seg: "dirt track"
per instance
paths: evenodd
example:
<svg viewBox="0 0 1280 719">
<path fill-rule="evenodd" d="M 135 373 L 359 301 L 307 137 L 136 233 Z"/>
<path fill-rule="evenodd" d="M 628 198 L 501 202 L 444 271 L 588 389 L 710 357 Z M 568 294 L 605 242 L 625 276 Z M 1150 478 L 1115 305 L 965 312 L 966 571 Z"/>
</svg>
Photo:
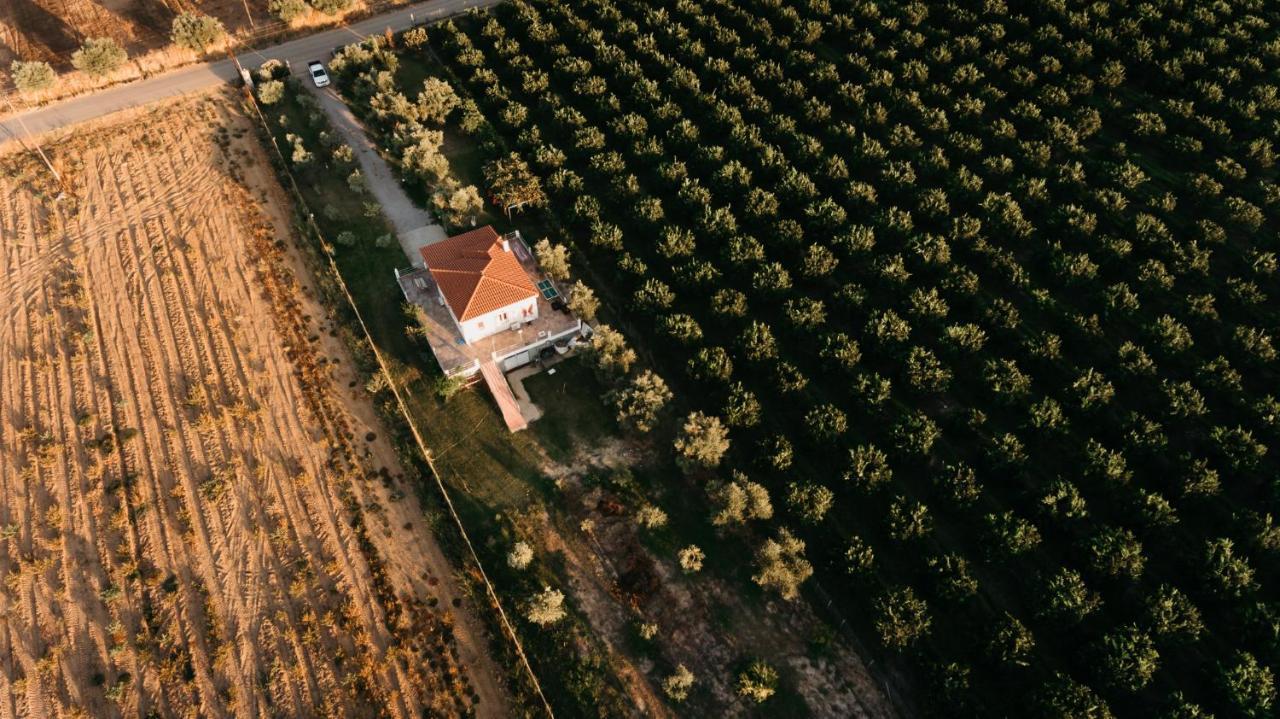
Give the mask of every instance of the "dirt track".
<svg viewBox="0 0 1280 719">
<path fill-rule="evenodd" d="M 453 572 L 428 532 L 423 513 L 321 308 L 311 299 L 306 272 L 290 248 L 285 204 L 246 121 L 218 95 L 170 103 L 54 143 L 54 154 L 74 193 L 62 201 L 28 156 L 0 156 L 0 573 L 0 718 L 36 716 L 410 716 L 463 714 L 478 697 L 482 715 L 504 715 L 505 697 L 470 617 L 455 618 Z"/>
</svg>

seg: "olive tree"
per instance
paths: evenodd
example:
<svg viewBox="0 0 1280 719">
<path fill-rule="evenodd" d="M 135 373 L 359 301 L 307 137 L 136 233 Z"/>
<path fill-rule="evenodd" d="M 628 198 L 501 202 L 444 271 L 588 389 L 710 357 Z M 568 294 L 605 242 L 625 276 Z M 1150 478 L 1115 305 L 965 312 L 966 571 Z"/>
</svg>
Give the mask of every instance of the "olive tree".
<svg viewBox="0 0 1280 719">
<path fill-rule="evenodd" d="M 183 12 L 174 19 L 171 31 L 171 41 L 179 47 L 191 50 L 197 53 L 203 53 L 223 38 L 225 34 L 224 26 L 220 20 L 211 16 L 188 12 Z"/>
<path fill-rule="evenodd" d="M 1221 665 L 1219 669 L 1219 682 L 1227 701 L 1239 715 L 1252 718 L 1269 717 L 1276 703 L 1276 691 L 1273 672 L 1270 667 L 1259 663 L 1253 655 L 1240 650 L 1233 658 L 1233 663 Z"/>
<path fill-rule="evenodd" d="M 1129 691 L 1137 691 L 1148 685 L 1159 666 L 1159 654 L 1150 636 L 1135 625 L 1127 625 L 1104 636 L 1097 647 L 1097 665 L 1101 680 L 1114 687 Z"/>
<path fill-rule="evenodd" d="M 468 185 L 458 187 L 443 189 L 433 196 L 433 202 L 447 225 L 452 226 L 461 226 L 468 217 L 473 217 L 483 209 L 483 202 L 476 187 Z"/>
<path fill-rule="evenodd" d="M 875 624 L 885 647 L 897 650 L 903 650 L 914 645 L 930 631 L 932 623 L 927 604 L 907 585 L 889 590 L 875 602 L 876 615 Z"/>
<path fill-rule="evenodd" d="M 533 174 L 528 165 L 520 156 L 513 152 L 489 163 L 484 168 L 484 176 L 494 202 L 501 207 L 508 216 L 513 209 L 520 209 L 526 206 L 539 206 L 545 203 L 546 196 L 539 178 Z"/>
<path fill-rule="evenodd" d="M 569 249 L 562 244 L 554 243 L 545 238 L 536 243 L 533 249 L 540 269 L 550 278 L 561 281 L 568 281 L 570 274 Z"/>
<path fill-rule="evenodd" d="M 674 442 L 678 462 L 687 469 L 702 468 L 711 468 L 717 466 L 728 449 L 730 444 L 728 430 L 718 417 L 695 411 L 689 415 Z"/>
<path fill-rule="evenodd" d="M 1058 672 L 1051 680 L 1041 687 L 1036 698 L 1039 714 L 1047 719 L 1110 719 L 1114 716 L 1106 702 L 1091 688 L 1076 681 L 1069 676 Z"/>
<path fill-rule="evenodd" d="M 607 325 L 599 325 L 595 329 L 590 341 L 590 356 L 598 369 L 606 374 L 616 376 L 622 376 L 626 374 L 636 359 L 636 352 L 628 347 L 622 334 Z"/>
<path fill-rule="evenodd" d="M 300 17 L 306 13 L 308 6 L 305 0 L 270 0 L 268 9 L 281 20 L 288 23 Z"/>
<path fill-rule="evenodd" d="M 749 520 L 772 518 L 773 509 L 768 491 L 764 486 L 749 479 L 744 474 L 734 471 L 731 481 L 716 486 L 711 493 L 712 502 L 715 509 L 711 522 L 716 526 L 739 525 Z"/>
<path fill-rule="evenodd" d="M 1187 596 L 1175 587 L 1166 584 L 1161 586 L 1146 600 L 1146 624 L 1158 638 L 1183 642 L 1194 641 L 1205 630 L 1199 609 L 1191 601 Z"/>
<path fill-rule="evenodd" d="M 790 601 L 799 597 L 799 588 L 813 573 L 813 568 L 804 556 L 805 548 L 804 541 L 796 537 L 787 528 L 780 528 L 775 538 L 769 538 L 759 547 L 756 553 L 757 572 L 752 578 L 754 582 L 762 587 L 777 591 L 782 598 Z"/>
<path fill-rule="evenodd" d="M 444 123 L 448 116 L 461 102 L 455 91 L 449 83 L 434 77 L 429 77 L 424 82 L 423 88 L 419 93 L 416 100 L 417 111 L 422 121 L 433 123 L 438 125 Z"/>
<path fill-rule="evenodd" d="M 33 93 L 49 88 L 55 81 L 56 75 L 49 63 L 41 61 L 13 61 L 10 66 L 10 76 L 16 89 L 21 93 Z"/>
<path fill-rule="evenodd" d="M 1054 619 L 1073 624 L 1080 622 L 1099 607 L 1102 601 L 1099 594 L 1088 589 L 1081 574 L 1077 571 L 1064 567 L 1044 580 L 1040 593 L 1038 616 L 1045 619 Z"/>
<path fill-rule="evenodd" d="M 988 645 L 988 654 L 997 662 L 1022 666 L 1028 666 L 1031 652 L 1035 646 L 1035 640 L 1029 629 L 1014 616 L 1006 612 L 1003 618 L 997 621 L 997 628 Z"/>
<path fill-rule="evenodd" d="M 600 303 L 592 289 L 579 279 L 570 288 L 567 294 L 567 306 L 574 315 L 588 322 L 595 322 L 600 307 Z"/>
<path fill-rule="evenodd" d="M 673 396 L 665 381 L 657 374 L 648 369 L 633 378 L 626 388 L 617 391 L 612 394 L 612 402 L 615 408 L 619 424 L 642 433 L 650 432 L 657 423 L 659 414 Z"/>
<path fill-rule="evenodd" d="M 80 48 L 72 54 L 72 66 L 92 77 L 99 77 L 106 76 L 120 67 L 127 58 L 127 53 L 113 38 L 88 38 Z"/>
</svg>

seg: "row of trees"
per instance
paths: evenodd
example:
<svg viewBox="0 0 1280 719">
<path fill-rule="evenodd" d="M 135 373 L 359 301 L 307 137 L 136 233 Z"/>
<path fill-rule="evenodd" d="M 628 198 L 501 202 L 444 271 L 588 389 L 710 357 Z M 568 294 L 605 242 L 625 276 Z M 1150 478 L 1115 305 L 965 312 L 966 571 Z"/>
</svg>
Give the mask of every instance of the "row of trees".
<svg viewBox="0 0 1280 719">
<path fill-rule="evenodd" d="M 573 7 L 557 2 L 515 3 L 496 20 L 462 23 L 440 48 L 506 134 L 542 166 L 583 246 L 598 248 L 659 340 L 688 358 L 686 380 L 735 438 L 722 456 L 739 474 L 709 485 L 722 513 L 741 515 L 748 482 L 785 500 L 790 528 L 845 550 L 820 557 L 819 572 L 848 571 L 876 597 L 865 606 L 886 649 L 908 652 L 946 691 L 974 706 L 1033 698 L 1050 709 L 1093 694 L 1081 681 L 1043 668 L 1064 664 L 1122 706 L 1150 686 L 1155 704 L 1207 703 L 1242 711 L 1270 704 L 1272 642 L 1244 636 L 1274 617 L 1259 583 L 1273 564 L 1268 438 L 1275 436 L 1273 301 L 1261 289 L 1274 261 L 1255 230 L 1274 219 L 1275 176 L 1267 149 L 1275 109 L 1264 90 L 1241 104 L 1199 101 L 1175 142 L 1155 141 L 1173 119 L 1142 114 L 1151 106 L 1182 112 L 1182 86 L 1153 91 L 1134 82 L 1100 25 L 1067 22 L 1053 9 L 1022 8 L 1035 22 L 993 3 L 980 12 L 850 3 L 835 13 L 828 3 L 600 2 Z M 1157 668 L 1206 651 L 1205 632 L 1241 638 L 1214 651 L 1221 675 L 1175 695 Z M 1271 55 L 1236 63 L 1235 72 L 1265 85 Z M 780 531 L 760 565 L 788 545 Z"/>
<path fill-rule="evenodd" d="M 203 54 L 221 42 L 225 36 L 224 26 L 217 18 L 185 11 L 174 18 L 170 38 L 175 46 Z M 114 39 L 109 37 L 90 37 L 72 54 L 71 63 L 74 68 L 92 78 L 99 78 L 107 76 L 119 69 L 128 59 L 127 51 Z M 24 94 L 36 93 L 51 88 L 57 79 L 57 74 L 49 63 L 42 61 L 30 61 L 14 60 L 9 67 L 10 78 L 17 90 Z"/>
</svg>

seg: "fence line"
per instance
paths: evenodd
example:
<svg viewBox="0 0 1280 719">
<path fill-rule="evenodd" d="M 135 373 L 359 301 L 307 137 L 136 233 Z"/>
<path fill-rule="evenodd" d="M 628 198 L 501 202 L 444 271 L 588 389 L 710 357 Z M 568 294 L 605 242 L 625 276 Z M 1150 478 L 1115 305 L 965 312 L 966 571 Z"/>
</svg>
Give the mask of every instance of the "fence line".
<svg viewBox="0 0 1280 719">
<path fill-rule="evenodd" d="M 244 93 L 270 143 L 291 186 L 295 199 L 306 214 L 308 223 L 328 261 L 330 270 L 356 318 L 364 337 L 376 359 L 380 370 L 395 398 L 400 415 L 406 422 L 421 454 L 427 463 L 437 487 L 477 569 L 491 601 L 497 610 L 500 621 L 520 660 L 548 716 L 554 718 L 554 714 L 520 641 L 484 568 L 435 465 L 431 451 L 427 447 L 410 413 L 395 379 L 371 335 L 356 304 L 331 254 L 324 251 L 325 240 L 301 192 L 270 127 L 251 92 L 245 89 Z"/>
</svg>

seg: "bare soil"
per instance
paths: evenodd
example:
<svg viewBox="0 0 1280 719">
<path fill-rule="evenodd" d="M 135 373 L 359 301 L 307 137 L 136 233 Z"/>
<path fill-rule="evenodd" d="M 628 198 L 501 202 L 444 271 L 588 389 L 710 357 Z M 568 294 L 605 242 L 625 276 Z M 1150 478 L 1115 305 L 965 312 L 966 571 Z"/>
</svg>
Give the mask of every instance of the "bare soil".
<svg viewBox="0 0 1280 719">
<path fill-rule="evenodd" d="M 411 486 L 399 464 L 330 319 L 316 301 L 302 259 L 294 254 L 287 203 L 235 98 L 220 92 L 116 116 L 49 145 L 69 188 L 65 196 L 34 159 L 24 154 L 0 155 L 0 586 L 0 717 L 228 716 L 506 716 L 506 694 Z"/>
<path fill-rule="evenodd" d="M 643 462 L 651 449 L 616 439 L 580 450 L 570 463 L 547 463 L 543 472 L 560 486 L 569 511 L 564 521 L 556 522 L 544 512 L 521 517 L 525 536 L 540 538 L 541 552 L 564 553 L 573 598 L 609 651 L 611 666 L 627 687 L 639 715 L 662 717 L 672 715 L 660 688 L 664 670 L 633 651 L 637 626 L 644 621 L 659 625 L 652 646 L 670 667 L 682 662 L 696 675 L 700 693 L 692 711 L 718 716 L 742 716 L 754 708 L 736 694 L 736 668 L 752 658 L 763 658 L 777 667 L 814 716 L 887 719 L 898 716 L 858 654 L 830 632 L 809 604 L 771 599 L 758 606 L 727 582 L 708 573 L 685 575 L 671 558 L 657 556 L 641 543 L 632 513 L 605 489 L 585 486 L 580 480 L 587 474 Z M 819 653 L 814 651 L 809 640 L 825 635 L 832 638 Z M 763 715 L 771 715 L 770 704 L 759 707 Z M 589 520 L 590 532 L 582 531 L 582 520 Z"/>
</svg>

